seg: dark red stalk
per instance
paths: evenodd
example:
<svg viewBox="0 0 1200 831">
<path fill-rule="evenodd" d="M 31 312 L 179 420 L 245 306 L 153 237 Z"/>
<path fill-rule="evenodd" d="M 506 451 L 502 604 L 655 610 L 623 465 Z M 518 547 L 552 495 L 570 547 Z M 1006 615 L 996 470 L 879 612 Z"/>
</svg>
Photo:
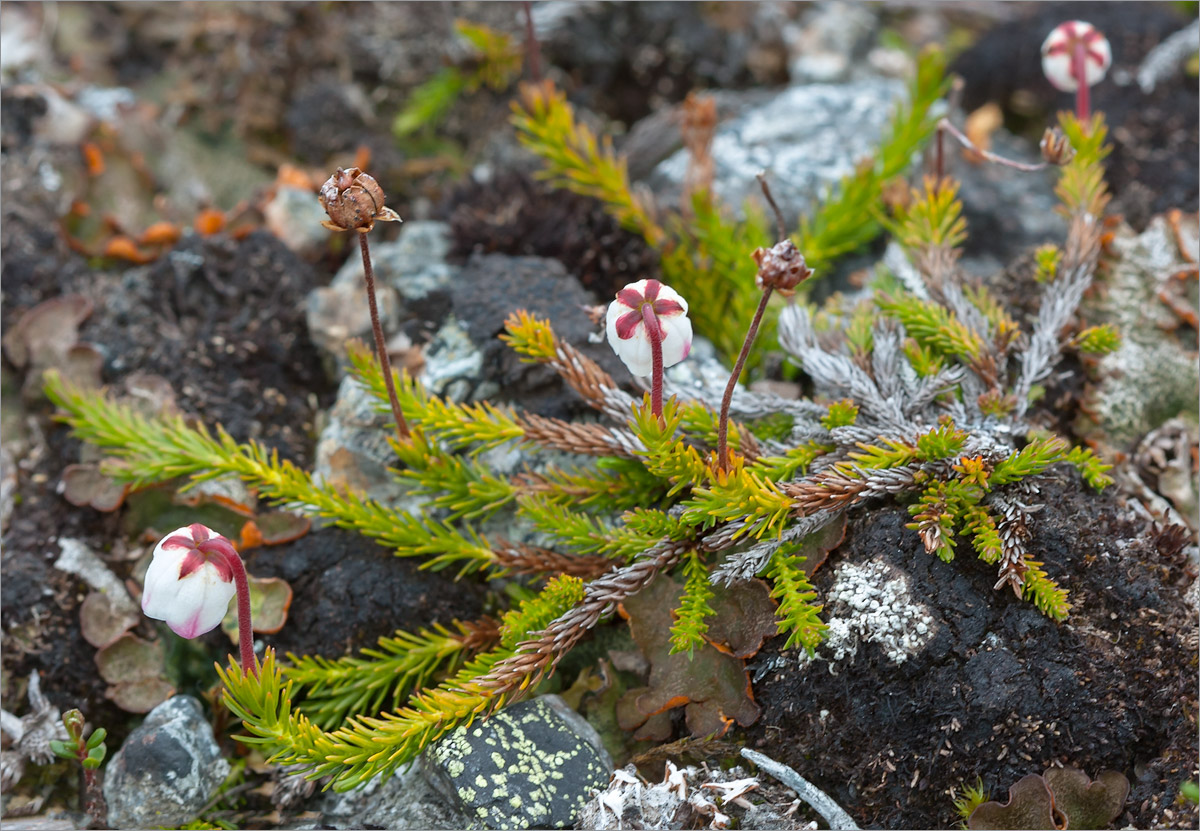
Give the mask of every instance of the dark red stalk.
<svg viewBox="0 0 1200 831">
<path fill-rule="evenodd" d="M 369 253 L 367 234 L 361 231 L 358 234 L 363 261 L 371 321 L 377 354 L 388 393 L 393 416 L 401 440 L 407 439 L 410 435 L 408 426 L 401 410 L 395 389 L 383 331 L 380 322 L 376 299 L 374 274 Z"/>
<path fill-rule="evenodd" d="M 1086 69 L 1087 47 L 1082 38 L 1076 37 L 1074 41 L 1074 45 L 1071 60 L 1071 71 L 1077 83 L 1076 96 L 1076 115 L 1082 125 L 1090 118 L 1090 95 L 1089 88 L 1086 82 Z"/>
<path fill-rule="evenodd" d="M 96 769 L 83 767 L 84 781 L 84 810 L 91 818 L 95 827 L 100 828 L 107 828 L 107 805 L 100 784 Z M 86 750 L 83 757 L 86 758 Z"/>
<path fill-rule="evenodd" d="M 526 29 L 526 49 L 531 79 L 535 83 L 541 80 L 540 44 L 536 36 L 532 15 L 531 1 L 525 0 L 523 4 Z"/>
<path fill-rule="evenodd" d="M 236 590 L 238 614 L 238 640 L 243 672 L 258 675 L 257 664 L 254 653 L 251 608 L 247 575 L 241 557 L 235 551 L 227 554 L 225 558 L 232 572 Z"/>
<path fill-rule="evenodd" d="M 737 382 L 744 368 L 750 349 L 755 338 L 773 290 L 769 285 L 764 290 L 735 365 L 732 371 L 723 396 L 719 418 L 717 455 L 719 466 L 722 471 L 728 470 L 728 449 L 727 445 L 729 414 L 733 392 Z"/>
<path fill-rule="evenodd" d="M 652 413 L 661 420 L 663 416 L 662 409 L 663 377 L 664 370 L 662 352 L 662 336 L 658 319 L 653 310 L 651 303 L 645 303 L 642 307 L 643 322 L 651 342 L 652 354 L 652 384 L 651 399 Z"/>
<path fill-rule="evenodd" d="M 935 150 L 935 189 L 940 190 L 940 184 L 944 176 L 945 167 L 944 156 L 944 128 L 940 122 L 936 131 Z"/>
</svg>

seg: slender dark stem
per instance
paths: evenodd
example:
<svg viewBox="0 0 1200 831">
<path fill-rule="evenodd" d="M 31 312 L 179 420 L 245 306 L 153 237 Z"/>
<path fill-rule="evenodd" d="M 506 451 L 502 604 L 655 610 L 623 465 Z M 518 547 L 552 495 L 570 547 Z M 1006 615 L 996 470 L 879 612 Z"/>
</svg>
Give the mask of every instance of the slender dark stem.
<svg viewBox="0 0 1200 831">
<path fill-rule="evenodd" d="M 936 132 L 935 147 L 935 188 L 940 189 L 940 184 L 944 177 L 945 173 L 944 146 L 944 126 L 939 122 Z"/>
<path fill-rule="evenodd" d="M 1076 96 L 1076 115 L 1081 124 L 1085 123 L 1090 116 L 1090 92 L 1086 80 L 1086 45 L 1081 38 L 1076 38 L 1071 61 L 1071 69 L 1077 83 Z"/>
<path fill-rule="evenodd" d="M 407 439 L 410 435 L 408 426 L 401 410 L 395 389 L 383 331 L 380 322 L 376 299 L 375 282 L 366 233 L 358 232 L 367 289 L 371 321 L 377 354 L 388 393 L 393 416 L 401 440 Z"/>
<path fill-rule="evenodd" d="M 723 396 L 719 418 L 717 454 L 719 466 L 722 471 L 728 470 L 728 449 L 727 445 L 729 414 L 733 392 L 739 378 L 744 368 L 751 346 L 755 338 L 773 290 L 769 285 L 764 290 L 755 314 L 745 338 L 735 366 L 732 371 Z"/>
<path fill-rule="evenodd" d="M 232 571 L 236 590 L 238 622 L 239 647 L 243 672 L 253 673 L 257 677 L 257 663 L 254 654 L 250 599 L 248 581 L 243 562 L 237 552 L 225 557 Z"/>
<path fill-rule="evenodd" d="M 652 384 L 651 397 L 652 413 L 661 420 L 663 416 L 662 408 L 663 378 L 664 370 L 662 352 L 662 339 L 658 320 L 650 303 L 645 303 L 642 307 L 643 322 L 651 342 L 652 356 Z"/>
<path fill-rule="evenodd" d="M 523 4 L 526 30 L 526 48 L 529 65 L 531 80 L 537 82 L 541 80 L 541 74 L 540 45 L 536 35 L 532 15 L 531 1 L 524 0 Z"/>
<path fill-rule="evenodd" d="M 775 200 L 771 192 L 767 182 L 765 172 L 760 171 L 756 176 L 763 194 L 773 211 L 776 220 L 777 228 L 777 237 L 778 241 L 782 241 L 787 237 L 786 226 L 782 212 Z"/>
</svg>

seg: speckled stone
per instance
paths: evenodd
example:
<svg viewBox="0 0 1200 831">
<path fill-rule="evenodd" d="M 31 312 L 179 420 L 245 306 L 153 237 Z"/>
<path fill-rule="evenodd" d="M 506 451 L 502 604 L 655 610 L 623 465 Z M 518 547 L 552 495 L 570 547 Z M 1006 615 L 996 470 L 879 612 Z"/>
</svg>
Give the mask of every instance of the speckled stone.
<svg viewBox="0 0 1200 831">
<path fill-rule="evenodd" d="M 199 701 L 191 696 L 175 696 L 152 710 L 141 725 L 133 731 L 105 768 L 103 790 L 108 806 L 109 828 L 172 828 L 188 822 L 196 816 L 209 801 L 230 771 L 230 766 L 220 754 L 212 729 L 206 720 Z"/>
<path fill-rule="evenodd" d="M 596 732 L 556 696 L 543 696 L 529 701 L 520 702 L 470 726 L 457 729 L 438 742 L 424 757 L 427 775 L 472 818 L 472 828 L 562 828 L 571 826 L 593 792 L 608 785 L 613 762 L 601 748 Z"/>
</svg>

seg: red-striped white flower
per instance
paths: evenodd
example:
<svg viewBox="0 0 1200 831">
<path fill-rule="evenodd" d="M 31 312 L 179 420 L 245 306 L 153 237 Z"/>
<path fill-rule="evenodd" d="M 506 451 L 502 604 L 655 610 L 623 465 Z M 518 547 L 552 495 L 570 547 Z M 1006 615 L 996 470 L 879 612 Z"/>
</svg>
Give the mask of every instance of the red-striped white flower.
<svg viewBox="0 0 1200 831">
<path fill-rule="evenodd" d="M 1061 91 L 1072 92 L 1078 90 L 1078 73 L 1073 66 L 1077 47 L 1082 47 L 1082 75 L 1088 88 L 1104 78 L 1112 62 L 1112 54 L 1109 42 L 1093 25 L 1083 21 L 1075 20 L 1065 22 L 1053 29 L 1041 47 L 1043 70 L 1050 83 Z"/>
<path fill-rule="evenodd" d="M 217 627 L 228 610 L 230 600 L 235 596 L 234 560 L 241 564 L 236 551 L 228 539 L 202 524 L 195 523 L 175 531 L 160 541 L 155 548 L 152 561 L 146 573 L 142 598 L 142 610 L 148 617 L 165 621 L 174 632 L 185 638 L 194 638 Z"/>
<path fill-rule="evenodd" d="M 618 292 L 614 301 L 609 305 L 606 317 L 606 330 L 609 343 L 633 375 L 645 377 L 653 373 L 653 346 L 649 326 L 654 326 L 659 334 L 664 368 L 680 362 L 689 355 L 692 338 L 692 326 L 687 316 L 688 304 L 677 292 L 657 280 L 649 279 L 629 284 Z"/>
</svg>

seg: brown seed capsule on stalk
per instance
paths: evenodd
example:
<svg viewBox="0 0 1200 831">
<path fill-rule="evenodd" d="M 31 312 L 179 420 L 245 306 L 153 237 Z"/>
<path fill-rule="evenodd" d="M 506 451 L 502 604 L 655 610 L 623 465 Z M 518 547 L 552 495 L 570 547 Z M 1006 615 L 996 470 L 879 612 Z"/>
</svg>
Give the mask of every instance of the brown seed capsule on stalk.
<svg viewBox="0 0 1200 831">
<path fill-rule="evenodd" d="M 785 239 L 768 249 L 758 248 L 751 254 L 758 267 L 755 284 L 761 289 L 772 288 L 785 296 L 790 296 L 798 284 L 811 276 L 812 272 L 806 265 L 804 258 L 790 239 Z"/>
<path fill-rule="evenodd" d="M 1066 165 L 1072 161 L 1076 152 L 1060 128 L 1046 128 L 1040 143 L 1041 150 L 1043 158 L 1047 163 L 1058 166 Z"/>
<path fill-rule="evenodd" d="M 384 205 L 385 198 L 382 188 L 373 177 L 360 171 L 356 166 L 346 169 L 339 168 L 320 188 L 319 199 L 331 220 L 321 223 L 328 229 L 337 231 L 354 230 L 364 233 L 370 231 L 376 221 L 401 221 L 397 213 Z"/>
</svg>

